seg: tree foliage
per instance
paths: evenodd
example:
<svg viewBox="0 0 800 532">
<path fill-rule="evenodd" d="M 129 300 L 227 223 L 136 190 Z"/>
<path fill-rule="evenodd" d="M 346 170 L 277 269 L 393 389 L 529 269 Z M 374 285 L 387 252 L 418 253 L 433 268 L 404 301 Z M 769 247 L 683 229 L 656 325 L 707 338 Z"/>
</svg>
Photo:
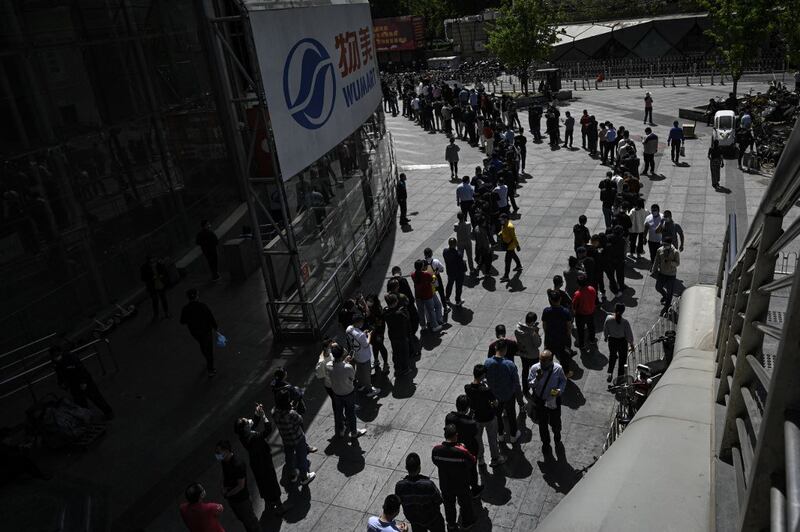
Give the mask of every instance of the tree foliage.
<svg viewBox="0 0 800 532">
<path fill-rule="evenodd" d="M 754 56 L 768 38 L 773 28 L 773 17 L 771 9 L 776 2 L 765 0 L 702 0 L 702 4 L 708 11 L 712 26 L 707 32 L 717 46 L 717 51 L 733 81 L 733 89 L 734 93 L 745 66 Z"/>
<path fill-rule="evenodd" d="M 503 63 L 508 70 L 517 74 L 527 93 L 527 69 L 533 61 L 542 61 L 549 57 L 552 45 L 556 42 L 559 32 L 557 25 L 560 13 L 552 3 L 542 0 L 506 0 L 500 10 L 500 15 L 488 29 L 487 49 Z"/>
<path fill-rule="evenodd" d="M 796 0 L 780 0 L 776 7 L 778 36 L 783 46 L 785 53 L 787 62 L 796 68 L 800 68 L 800 1 Z"/>
</svg>

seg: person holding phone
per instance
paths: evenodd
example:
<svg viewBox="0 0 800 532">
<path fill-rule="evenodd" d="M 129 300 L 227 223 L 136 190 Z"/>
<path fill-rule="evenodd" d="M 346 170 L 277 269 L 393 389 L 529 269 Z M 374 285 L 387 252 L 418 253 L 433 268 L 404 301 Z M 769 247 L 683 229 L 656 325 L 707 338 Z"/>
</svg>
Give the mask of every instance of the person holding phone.
<svg viewBox="0 0 800 532">
<path fill-rule="evenodd" d="M 539 362 L 532 366 L 528 378 L 535 410 L 536 423 L 538 424 L 543 453 L 546 459 L 552 459 L 552 454 L 550 433 L 551 429 L 557 452 L 564 453 L 564 448 L 561 439 L 561 397 L 566 389 L 567 379 L 562 367 L 553 360 L 553 353 L 546 349 L 539 354 Z"/>
</svg>

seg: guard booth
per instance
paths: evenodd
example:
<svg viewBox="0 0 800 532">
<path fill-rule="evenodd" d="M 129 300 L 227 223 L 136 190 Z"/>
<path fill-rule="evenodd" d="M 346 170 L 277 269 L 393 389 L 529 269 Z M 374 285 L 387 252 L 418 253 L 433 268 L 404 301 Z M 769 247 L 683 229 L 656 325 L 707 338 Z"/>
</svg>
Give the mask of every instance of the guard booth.
<svg viewBox="0 0 800 532">
<path fill-rule="evenodd" d="M 541 79 L 540 87 L 542 88 L 538 92 L 555 94 L 562 88 L 561 81 L 561 72 L 559 68 L 543 68 L 536 70 L 537 78 Z"/>
</svg>

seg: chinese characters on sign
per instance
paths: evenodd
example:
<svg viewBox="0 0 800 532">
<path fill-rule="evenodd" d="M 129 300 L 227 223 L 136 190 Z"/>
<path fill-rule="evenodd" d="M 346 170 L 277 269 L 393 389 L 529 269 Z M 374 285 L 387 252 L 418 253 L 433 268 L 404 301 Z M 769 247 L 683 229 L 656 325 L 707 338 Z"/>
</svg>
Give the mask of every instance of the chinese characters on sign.
<svg viewBox="0 0 800 532">
<path fill-rule="evenodd" d="M 373 48 L 370 27 L 363 27 L 358 30 L 358 33 L 351 31 L 344 32 L 336 35 L 335 40 L 335 46 L 339 53 L 338 67 L 343 78 L 360 69 L 362 65 L 367 65 L 373 60 Z"/>
<path fill-rule="evenodd" d="M 388 51 L 411 50 L 424 46 L 424 21 L 423 17 L 415 16 L 400 17 L 377 19 L 373 21 L 375 37 L 375 49 L 380 52 Z"/>
</svg>

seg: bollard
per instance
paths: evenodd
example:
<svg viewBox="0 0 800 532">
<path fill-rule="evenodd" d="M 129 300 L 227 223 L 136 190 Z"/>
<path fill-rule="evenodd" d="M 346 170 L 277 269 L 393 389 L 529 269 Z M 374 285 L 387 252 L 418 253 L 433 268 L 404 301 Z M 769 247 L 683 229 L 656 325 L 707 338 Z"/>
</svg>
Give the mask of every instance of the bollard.
<svg viewBox="0 0 800 532">
<path fill-rule="evenodd" d="M 672 78 L 672 87 L 676 87 L 675 81 L 675 77 L 673 73 Z"/>
<path fill-rule="evenodd" d="M 722 72 L 720 75 L 720 85 L 724 86 L 725 84 L 724 79 L 724 75 Z"/>
<path fill-rule="evenodd" d="M 699 76 L 699 86 L 703 86 L 702 75 L 701 73 Z"/>
<path fill-rule="evenodd" d="M 630 89 L 629 83 L 629 79 L 627 75 L 626 76 L 625 80 L 626 82 L 626 89 Z"/>
<path fill-rule="evenodd" d="M 710 76 L 710 83 L 712 86 L 715 85 L 714 76 L 713 70 Z"/>
<path fill-rule="evenodd" d="M 666 87 L 666 79 L 663 75 L 662 77 L 662 83 L 663 87 Z"/>
<path fill-rule="evenodd" d="M 512 85 L 512 93 L 516 92 L 515 84 L 514 83 L 510 84 Z"/>
<path fill-rule="evenodd" d="M 598 83 L 597 79 L 596 81 L 595 79 L 595 90 L 599 90 Z"/>
<path fill-rule="evenodd" d="M 575 80 L 573 80 L 574 88 L 575 91 L 577 91 L 577 81 Z"/>
<path fill-rule="evenodd" d="M 620 80 L 618 78 L 617 81 L 617 88 L 619 89 L 621 88 L 620 84 Z"/>
<path fill-rule="evenodd" d="M 689 76 L 687 73 L 686 78 L 686 85 L 687 87 L 690 86 Z"/>
<path fill-rule="evenodd" d="M 643 82 L 642 77 L 640 77 L 640 81 L 639 84 L 640 88 L 643 88 Z"/>
</svg>

